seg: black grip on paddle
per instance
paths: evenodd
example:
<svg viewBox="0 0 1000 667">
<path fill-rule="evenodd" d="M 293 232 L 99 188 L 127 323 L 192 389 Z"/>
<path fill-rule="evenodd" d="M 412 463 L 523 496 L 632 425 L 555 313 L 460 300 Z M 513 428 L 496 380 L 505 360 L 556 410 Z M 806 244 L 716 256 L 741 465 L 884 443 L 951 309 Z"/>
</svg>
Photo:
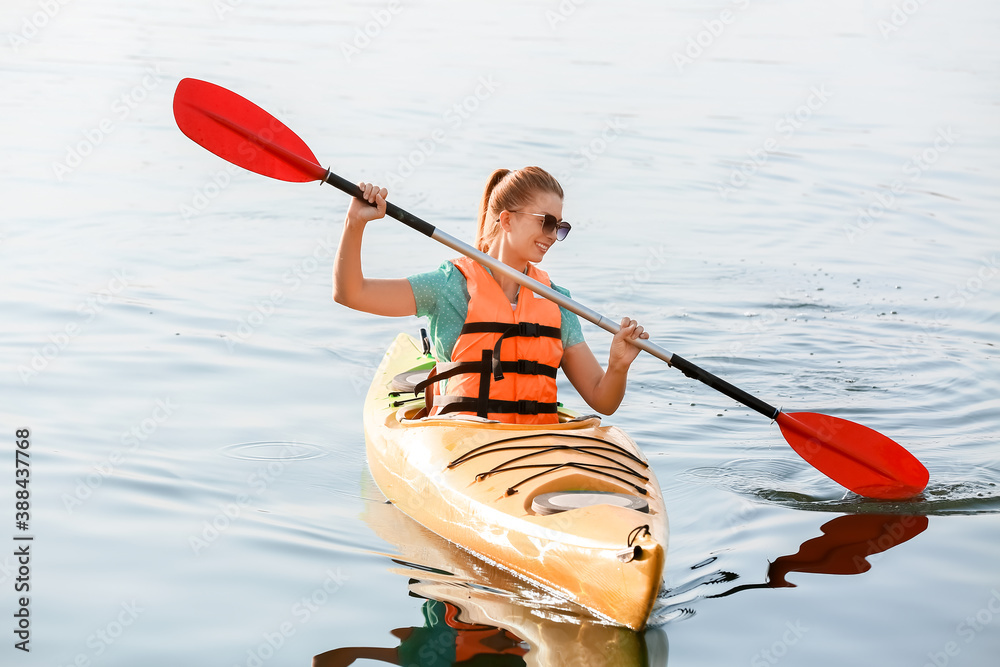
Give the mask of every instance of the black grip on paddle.
<svg viewBox="0 0 1000 667">
<path fill-rule="evenodd" d="M 416 216 L 411 214 L 395 205 L 387 202 L 386 214 L 428 237 L 433 237 L 436 227 Z"/>
<path fill-rule="evenodd" d="M 712 388 L 758 412 L 774 420 L 780 411 L 772 406 L 693 364 L 675 353 L 671 358 L 669 363 L 688 377 L 696 379 Z"/>
<path fill-rule="evenodd" d="M 432 237 L 435 227 L 429 223 L 413 215 L 393 204 L 387 202 L 386 214 L 428 237 Z M 363 192 L 357 184 L 352 183 L 328 170 L 324 181 L 351 196 L 365 201 Z M 369 204 L 375 206 L 374 202 Z"/>
</svg>

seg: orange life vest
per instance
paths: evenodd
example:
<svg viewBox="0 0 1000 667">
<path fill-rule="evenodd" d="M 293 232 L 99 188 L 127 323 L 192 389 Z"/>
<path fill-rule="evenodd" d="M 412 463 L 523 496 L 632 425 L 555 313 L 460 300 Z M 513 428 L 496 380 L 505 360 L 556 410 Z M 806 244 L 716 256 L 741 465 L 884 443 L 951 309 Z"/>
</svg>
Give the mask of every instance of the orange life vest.
<svg viewBox="0 0 1000 667">
<path fill-rule="evenodd" d="M 512 307 L 496 280 L 486 269 L 472 259 L 463 257 L 451 261 L 465 276 L 470 297 L 466 321 L 453 349 L 450 362 L 438 363 L 435 374 L 424 384 L 436 387 L 431 414 L 467 413 L 507 423 L 534 424 L 558 424 L 556 374 L 562 357 L 561 314 L 558 305 L 521 287 L 516 307 Z M 551 285 L 546 273 L 528 263 L 527 275 L 546 285 Z M 440 381 L 446 379 L 448 384 L 442 394 Z"/>
<path fill-rule="evenodd" d="M 445 623 L 456 631 L 455 642 L 455 663 L 458 664 L 482 656 L 510 655 L 522 657 L 528 653 L 521 639 L 506 629 L 482 624 L 465 622 L 460 619 L 461 609 L 450 603 L 445 601 L 446 614 Z M 515 664 L 511 661 L 504 664 Z"/>
</svg>

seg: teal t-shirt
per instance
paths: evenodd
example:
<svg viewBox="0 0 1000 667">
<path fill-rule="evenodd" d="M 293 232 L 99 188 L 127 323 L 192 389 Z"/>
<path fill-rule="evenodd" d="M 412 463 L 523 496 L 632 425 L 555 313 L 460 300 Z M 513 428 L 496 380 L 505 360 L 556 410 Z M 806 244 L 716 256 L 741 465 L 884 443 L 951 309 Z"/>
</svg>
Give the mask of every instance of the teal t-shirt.
<svg viewBox="0 0 1000 667">
<path fill-rule="evenodd" d="M 429 318 L 430 336 L 433 342 L 435 357 L 439 360 L 451 360 L 451 353 L 458 338 L 467 316 L 470 297 L 468 292 L 466 278 L 452 262 L 445 262 L 435 270 L 408 277 L 415 299 L 417 316 Z M 564 350 L 584 341 L 581 326 L 577 315 L 560 306 L 562 343 Z M 552 284 L 552 288 L 569 297 L 569 291 Z"/>
<path fill-rule="evenodd" d="M 459 657 L 457 645 L 460 639 L 459 631 L 449 626 L 445 620 L 448 609 L 444 602 L 428 599 L 422 608 L 425 623 L 424 627 L 413 627 L 409 636 L 397 647 L 400 667 L 454 667 Z M 525 667 L 526 663 L 522 656 L 526 650 L 517 651 L 518 645 L 514 643 L 519 638 L 494 626 L 481 625 L 471 635 L 487 641 L 479 645 L 463 642 L 462 659 L 461 665 L 471 667 Z M 493 636 L 484 637 L 491 629 L 496 630 Z"/>
</svg>

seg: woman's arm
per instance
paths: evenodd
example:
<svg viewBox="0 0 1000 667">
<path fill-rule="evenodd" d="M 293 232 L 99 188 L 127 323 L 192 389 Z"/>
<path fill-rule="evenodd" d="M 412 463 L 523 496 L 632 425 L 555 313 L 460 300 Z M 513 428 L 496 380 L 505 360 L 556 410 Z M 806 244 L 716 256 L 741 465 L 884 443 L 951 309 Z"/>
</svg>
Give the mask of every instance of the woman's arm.
<svg viewBox="0 0 1000 667">
<path fill-rule="evenodd" d="M 625 317 L 621 324 L 621 328 L 614 338 L 610 351 L 607 372 L 602 368 L 588 345 L 584 342 L 572 346 L 563 352 L 561 367 L 572 384 L 591 408 L 605 415 L 609 415 L 615 412 L 623 399 L 626 387 L 628 369 L 640 350 L 627 340 L 641 338 L 648 339 L 648 335 L 636 321 Z"/>
<path fill-rule="evenodd" d="M 378 188 L 372 184 L 360 183 L 366 201 L 354 198 L 349 206 L 341 239 L 335 259 L 333 277 L 333 297 L 336 302 L 354 309 L 383 316 L 400 317 L 416 314 L 416 305 L 411 286 L 407 279 L 373 279 L 365 278 L 362 271 L 361 254 L 362 238 L 366 223 L 385 216 L 387 190 Z M 374 207 L 367 202 L 376 203 Z"/>
</svg>

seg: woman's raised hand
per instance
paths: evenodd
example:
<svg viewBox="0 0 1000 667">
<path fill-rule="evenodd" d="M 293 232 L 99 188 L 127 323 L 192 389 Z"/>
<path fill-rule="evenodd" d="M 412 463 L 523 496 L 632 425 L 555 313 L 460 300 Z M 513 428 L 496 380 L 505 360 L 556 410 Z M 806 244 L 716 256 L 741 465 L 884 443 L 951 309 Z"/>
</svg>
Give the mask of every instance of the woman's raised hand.
<svg viewBox="0 0 1000 667">
<path fill-rule="evenodd" d="M 357 198 L 352 198 L 347 214 L 346 222 L 363 225 L 370 221 L 384 217 L 386 212 L 386 206 L 387 188 L 379 188 L 375 184 L 360 182 L 359 186 L 363 192 L 364 201 Z M 376 206 L 371 206 L 372 202 Z"/>
</svg>

